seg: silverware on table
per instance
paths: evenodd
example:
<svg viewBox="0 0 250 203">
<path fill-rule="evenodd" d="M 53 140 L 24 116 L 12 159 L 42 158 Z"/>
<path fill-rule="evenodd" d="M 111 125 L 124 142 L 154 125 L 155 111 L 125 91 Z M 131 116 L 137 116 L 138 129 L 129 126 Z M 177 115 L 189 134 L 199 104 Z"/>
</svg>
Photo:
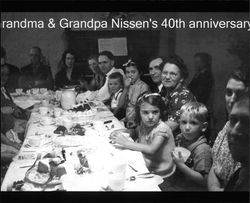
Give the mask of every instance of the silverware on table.
<svg viewBox="0 0 250 203">
<path fill-rule="evenodd" d="M 133 171 L 138 172 L 138 170 L 133 167 L 134 166 L 128 165 Z"/>
</svg>

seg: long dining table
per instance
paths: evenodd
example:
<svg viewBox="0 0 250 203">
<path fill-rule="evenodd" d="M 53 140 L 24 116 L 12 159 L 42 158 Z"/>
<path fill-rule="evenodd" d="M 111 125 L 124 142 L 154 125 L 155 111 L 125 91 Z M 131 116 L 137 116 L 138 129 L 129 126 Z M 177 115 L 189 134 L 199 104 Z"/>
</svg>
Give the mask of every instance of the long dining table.
<svg viewBox="0 0 250 203">
<path fill-rule="evenodd" d="M 57 104 L 46 103 L 47 112 L 42 112 L 41 110 L 45 103 L 36 101 L 26 128 L 25 137 L 21 148 L 19 152 L 13 159 L 7 171 L 1 186 L 1 191 L 18 191 L 13 185 L 23 180 L 23 187 L 20 191 L 55 191 L 59 190 L 68 191 L 112 191 L 109 186 L 110 182 L 110 171 L 118 164 L 115 162 L 119 162 L 125 163 L 125 169 L 124 186 L 118 190 L 127 191 L 160 191 L 159 185 L 163 180 L 161 177 L 154 174 L 150 174 L 146 166 L 142 153 L 140 152 L 125 149 L 118 145 L 113 143 L 109 138 L 111 132 L 115 130 L 125 130 L 124 124 L 116 118 L 106 106 L 100 101 L 93 101 L 86 103 L 90 108 L 84 112 L 77 112 L 69 110 L 64 110 Z M 25 182 L 27 173 L 31 166 L 37 165 L 39 161 L 45 159 L 46 155 L 53 153 L 59 153 L 63 152 L 64 158 L 62 165 L 65 170 L 65 174 L 55 181 L 56 183 L 43 186 Z M 89 160 L 88 166 L 90 170 L 86 170 L 87 172 L 79 173 L 79 151 Z M 55 132 L 59 127 L 66 125 L 65 120 L 70 120 L 71 127 L 62 133 Z M 82 127 L 82 134 L 72 133 L 75 126 Z M 16 101 L 18 101 L 18 97 L 15 97 Z M 61 113 L 56 115 L 56 111 Z"/>
</svg>

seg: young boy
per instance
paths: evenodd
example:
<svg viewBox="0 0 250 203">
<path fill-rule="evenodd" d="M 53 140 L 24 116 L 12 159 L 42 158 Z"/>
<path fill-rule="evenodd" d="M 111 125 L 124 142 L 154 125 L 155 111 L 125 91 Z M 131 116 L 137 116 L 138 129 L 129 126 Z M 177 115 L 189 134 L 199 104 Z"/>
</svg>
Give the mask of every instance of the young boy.
<svg viewBox="0 0 250 203">
<path fill-rule="evenodd" d="M 110 109 L 119 120 L 125 116 L 125 112 L 119 104 L 120 96 L 122 95 L 124 83 L 122 74 L 118 72 L 113 72 L 115 73 L 110 74 L 108 78 L 108 85 L 110 96 L 111 94 L 110 99 L 103 103 L 110 107 Z"/>
<path fill-rule="evenodd" d="M 135 107 L 138 97 L 142 95 L 144 93 L 149 92 L 149 88 L 147 84 L 140 79 L 141 72 L 137 64 L 129 58 L 128 62 L 123 65 L 125 68 L 126 78 L 124 84 L 124 89 L 120 99 L 120 105 L 126 108 L 126 114 L 125 123 L 127 128 L 132 128 L 136 127 L 135 122 Z"/>
<path fill-rule="evenodd" d="M 204 135 L 208 125 L 207 120 L 207 115 L 208 111 L 206 107 L 202 104 L 197 102 L 189 102 L 182 106 L 180 110 L 181 114 L 179 122 L 181 133 L 177 137 L 177 144 L 183 147 L 188 149 L 191 153 L 189 158 L 185 164 L 181 153 L 177 154 L 172 152 L 172 157 L 177 167 L 176 178 L 178 175 L 179 180 L 175 183 L 180 182 L 184 190 L 206 190 L 206 179 L 212 164 L 212 159 L 210 146 L 208 145 L 207 140 Z"/>
</svg>

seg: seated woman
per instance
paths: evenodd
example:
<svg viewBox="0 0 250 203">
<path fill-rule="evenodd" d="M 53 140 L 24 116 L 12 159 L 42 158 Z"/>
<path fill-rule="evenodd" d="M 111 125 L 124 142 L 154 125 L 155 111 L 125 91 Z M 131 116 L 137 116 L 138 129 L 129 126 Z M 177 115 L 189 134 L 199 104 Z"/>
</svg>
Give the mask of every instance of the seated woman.
<svg viewBox="0 0 250 203">
<path fill-rule="evenodd" d="M 21 147 L 21 143 L 19 139 L 17 138 L 17 134 L 12 130 L 5 131 L 7 130 L 6 126 L 4 126 L 4 123 L 2 117 L 2 113 L 1 115 L 1 182 L 4 177 L 9 165 L 13 158 L 17 155 L 19 150 Z M 12 123 L 12 126 L 14 126 L 13 120 L 9 120 L 9 127 Z"/>
<path fill-rule="evenodd" d="M 212 151 L 213 164 L 210 170 L 208 178 L 208 191 L 223 191 L 228 182 L 231 175 L 240 167 L 240 163 L 233 159 L 232 155 L 229 149 L 228 140 L 228 135 L 230 127 L 228 120 L 223 128 L 218 134 L 215 141 L 213 146 Z M 227 81 L 226 88 L 225 100 L 227 113 L 229 114 L 234 104 L 238 97 L 248 90 L 249 86 L 249 74 L 244 72 L 239 69 L 235 69 L 230 75 Z"/>
<path fill-rule="evenodd" d="M 82 72 L 80 69 L 80 68 L 75 65 L 75 53 L 71 50 L 65 50 L 63 54 L 61 59 L 62 65 L 61 70 L 56 74 L 55 79 L 55 83 L 56 89 L 63 88 L 64 86 L 79 85 L 79 80 L 82 74 Z"/>
<path fill-rule="evenodd" d="M 163 62 L 160 66 L 160 68 L 162 71 L 161 75 L 163 87 L 161 93 L 165 100 L 166 107 L 165 118 L 166 124 L 170 127 L 174 134 L 175 135 L 177 135 L 176 129 L 177 130 L 179 125 L 178 122 L 180 115 L 179 109 L 186 103 L 195 100 L 195 98 L 192 93 L 188 90 L 184 84 L 185 79 L 188 77 L 188 71 L 186 65 L 185 65 L 183 60 L 178 56 L 172 56 L 167 60 Z"/>
<path fill-rule="evenodd" d="M 22 137 L 24 133 L 27 121 L 29 119 L 30 113 L 18 107 L 13 101 L 8 91 L 6 90 L 5 85 L 8 79 L 9 73 L 9 71 L 8 66 L 5 66 L 1 67 L 1 119 L 4 123 L 4 126 L 7 126 L 8 130 L 12 128 L 16 130 L 22 140 L 24 138 Z M 13 123 L 13 128 L 12 125 L 12 121 Z"/>
</svg>

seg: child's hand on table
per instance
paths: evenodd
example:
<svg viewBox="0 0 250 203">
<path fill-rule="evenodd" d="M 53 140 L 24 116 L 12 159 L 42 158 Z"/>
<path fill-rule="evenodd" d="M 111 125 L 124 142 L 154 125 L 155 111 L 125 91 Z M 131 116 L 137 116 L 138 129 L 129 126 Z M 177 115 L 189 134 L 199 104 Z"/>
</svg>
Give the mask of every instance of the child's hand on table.
<svg viewBox="0 0 250 203">
<path fill-rule="evenodd" d="M 110 136 L 111 140 L 118 144 L 123 145 L 121 146 L 126 146 L 127 143 L 130 142 L 127 137 L 124 136 L 121 132 L 122 131 L 116 131 L 112 132 Z"/>
</svg>

